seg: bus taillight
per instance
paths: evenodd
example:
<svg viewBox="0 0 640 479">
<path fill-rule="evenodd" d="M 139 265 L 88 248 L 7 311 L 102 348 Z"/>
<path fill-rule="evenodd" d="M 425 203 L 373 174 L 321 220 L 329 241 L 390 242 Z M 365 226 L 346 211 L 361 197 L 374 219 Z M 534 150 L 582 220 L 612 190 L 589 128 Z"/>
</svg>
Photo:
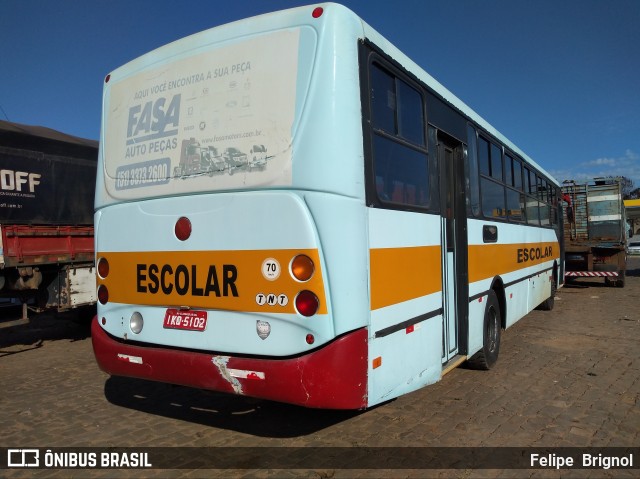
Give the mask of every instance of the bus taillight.
<svg viewBox="0 0 640 479">
<path fill-rule="evenodd" d="M 291 268 L 291 273 L 294 278 L 301 282 L 305 282 L 309 280 L 312 276 L 314 272 L 315 268 L 313 261 L 308 256 L 304 255 L 298 255 L 292 260 L 290 268 Z"/>
<path fill-rule="evenodd" d="M 190 236 L 192 231 L 192 227 L 191 223 L 189 219 L 185 217 L 180 217 L 177 221 L 175 227 L 175 234 L 178 239 L 182 241 L 187 240 Z"/>
<path fill-rule="evenodd" d="M 319 305 L 319 301 L 316 295 L 312 292 L 307 290 L 303 290 L 296 296 L 295 301 L 295 306 L 297 311 L 302 315 L 306 317 L 313 316 L 318 311 Z"/>
<path fill-rule="evenodd" d="M 109 299 L 109 295 L 107 287 L 103 284 L 100 284 L 98 288 L 97 294 L 98 300 L 103 305 L 107 303 Z"/>
<path fill-rule="evenodd" d="M 312 13 L 312 17 L 317 19 L 318 18 L 322 15 L 324 11 L 322 7 L 318 7 L 314 9 Z"/>
<path fill-rule="evenodd" d="M 102 257 L 98 260 L 97 267 L 97 271 L 100 278 L 104 279 L 108 276 L 109 272 L 109 264 L 107 259 L 103 257 Z"/>
</svg>

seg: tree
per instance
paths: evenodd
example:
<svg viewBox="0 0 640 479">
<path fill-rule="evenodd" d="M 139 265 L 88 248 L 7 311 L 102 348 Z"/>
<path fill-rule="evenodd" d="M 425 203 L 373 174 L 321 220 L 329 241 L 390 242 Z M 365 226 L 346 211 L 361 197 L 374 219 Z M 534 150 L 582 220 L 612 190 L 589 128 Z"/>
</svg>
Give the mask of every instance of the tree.
<svg viewBox="0 0 640 479">
<path fill-rule="evenodd" d="M 640 188 L 636 188 L 631 191 L 630 191 L 629 195 L 624 197 L 624 199 L 640 199 Z"/>
<path fill-rule="evenodd" d="M 622 190 L 623 199 L 635 199 L 640 198 L 640 188 L 634 188 L 634 183 L 631 179 L 624 176 L 607 176 L 606 179 L 614 179 L 620 182 Z"/>
<path fill-rule="evenodd" d="M 636 192 L 636 197 L 637 199 L 638 188 L 634 189 L 634 181 L 624 176 L 620 177 L 622 189 L 623 199 L 635 199 L 631 197 L 631 196 L 634 191 Z"/>
</svg>

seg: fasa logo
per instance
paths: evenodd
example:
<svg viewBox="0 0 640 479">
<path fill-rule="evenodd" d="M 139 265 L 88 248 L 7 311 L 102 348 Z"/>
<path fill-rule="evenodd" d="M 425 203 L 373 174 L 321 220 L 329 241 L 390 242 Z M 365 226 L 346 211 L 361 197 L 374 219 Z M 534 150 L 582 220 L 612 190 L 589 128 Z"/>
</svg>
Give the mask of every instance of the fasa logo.
<svg viewBox="0 0 640 479">
<path fill-rule="evenodd" d="M 131 107 L 129 110 L 127 137 L 136 141 L 146 140 L 171 136 L 177 134 L 177 129 L 179 121 L 181 94 L 175 94 L 168 103 L 167 98 L 161 97 L 153 101 Z M 167 131 L 165 130 L 170 124 L 174 129 Z"/>
</svg>

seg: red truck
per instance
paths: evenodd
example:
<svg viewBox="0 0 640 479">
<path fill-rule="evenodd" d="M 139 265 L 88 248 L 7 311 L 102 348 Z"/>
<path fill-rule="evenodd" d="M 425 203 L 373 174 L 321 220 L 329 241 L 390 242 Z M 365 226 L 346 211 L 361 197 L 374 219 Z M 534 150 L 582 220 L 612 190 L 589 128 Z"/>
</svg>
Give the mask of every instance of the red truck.
<svg viewBox="0 0 640 479">
<path fill-rule="evenodd" d="M 93 235 L 93 209 L 98 148 L 98 142 L 70 136 L 51 129 L 0 121 L 0 298 L 5 301 L 20 301 L 23 306 L 23 319 L 27 318 L 27 306 L 40 310 L 55 308 L 60 311 L 77 307 L 95 304 L 94 240 Z"/>
<path fill-rule="evenodd" d="M 622 184 L 620 178 L 595 178 L 594 180 L 581 183 L 566 180 L 561 188 L 567 205 L 567 217 L 564 223 L 564 233 L 566 277 L 571 280 L 586 277 L 597 277 L 604 278 L 605 284 L 624 288 L 629 231 L 624 204 Z"/>
</svg>

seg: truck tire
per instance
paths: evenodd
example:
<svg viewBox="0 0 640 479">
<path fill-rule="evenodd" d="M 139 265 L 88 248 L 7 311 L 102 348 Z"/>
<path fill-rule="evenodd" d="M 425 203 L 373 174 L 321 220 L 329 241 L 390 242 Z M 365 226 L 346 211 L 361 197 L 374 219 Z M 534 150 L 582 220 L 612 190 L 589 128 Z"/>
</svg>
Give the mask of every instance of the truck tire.
<svg viewBox="0 0 640 479">
<path fill-rule="evenodd" d="M 625 279 L 623 274 L 620 274 L 617 278 L 613 278 L 605 277 L 605 285 L 609 287 L 612 287 L 623 288 L 625 284 Z"/>
</svg>

